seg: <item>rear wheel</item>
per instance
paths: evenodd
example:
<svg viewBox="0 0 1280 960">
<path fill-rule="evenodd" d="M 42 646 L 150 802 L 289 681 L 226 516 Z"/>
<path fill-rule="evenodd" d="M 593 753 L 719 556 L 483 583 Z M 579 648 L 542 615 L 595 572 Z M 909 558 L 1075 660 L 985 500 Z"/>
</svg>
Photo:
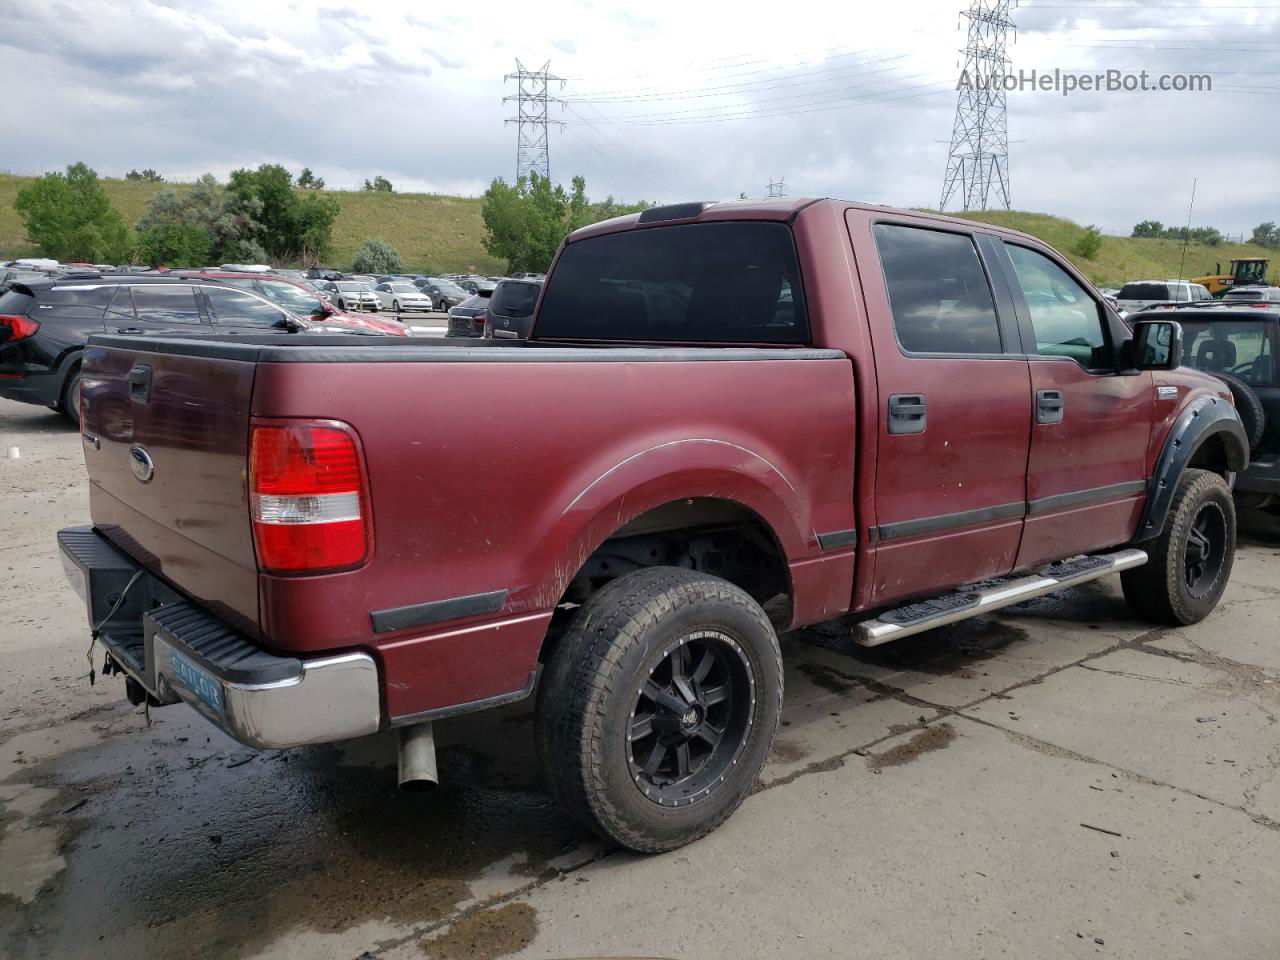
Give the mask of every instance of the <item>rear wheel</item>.
<svg viewBox="0 0 1280 960">
<path fill-rule="evenodd" d="M 583 606 L 544 670 L 537 701 L 537 739 L 543 767 L 559 800 L 571 813 L 606 838 L 641 853 L 672 850 L 710 832 L 732 814 L 747 796 L 766 758 L 781 712 L 782 674 L 778 641 L 767 615 L 750 596 L 725 580 L 680 568 L 660 567 L 640 570 L 609 583 Z"/>
<path fill-rule="evenodd" d="M 1204 619 L 1216 606 L 1228 582 L 1233 564 L 1236 541 L 1236 512 L 1230 491 L 1222 476 L 1198 469 L 1186 469 L 1180 478 L 1163 531 L 1148 549 L 1150 559 L 1146 565 L 1122 573 L 1123 593 L 1131 608 L 1144 617 L 1176 625 L 1187 625 Z"/>
<path fill-rule="evenodd" d="M 61 411 L 74 425 L 79 426 L 80 420 L 81 372 L 78 365 L 71 373 L 63 387 L 61 402 Z"/>
</svg>

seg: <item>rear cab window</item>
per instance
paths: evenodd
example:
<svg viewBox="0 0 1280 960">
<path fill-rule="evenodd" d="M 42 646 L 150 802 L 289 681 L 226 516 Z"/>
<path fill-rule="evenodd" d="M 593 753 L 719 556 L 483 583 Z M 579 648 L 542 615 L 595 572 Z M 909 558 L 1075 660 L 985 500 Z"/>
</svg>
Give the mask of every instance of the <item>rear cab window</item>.
<svg viewBox="0 0 1280 960">
<path fill-rule="evenodd" d="M 697 343 L 808 344 L 809 328 L 791 228 L 778 222 L 730 221 L 645 228 L 583 239 L 566 245 L 547 284 L 534 330 L 537 339 Z"/>
<path fill-rule="evenodd" d="M 1158 301 L 1166 301 L 1170 299 L 1170 292 L 1167 284 L 1159 283 L 1131 283 L 1123 286 L 1117 296 L 1117 300 Z"/>
</svg>

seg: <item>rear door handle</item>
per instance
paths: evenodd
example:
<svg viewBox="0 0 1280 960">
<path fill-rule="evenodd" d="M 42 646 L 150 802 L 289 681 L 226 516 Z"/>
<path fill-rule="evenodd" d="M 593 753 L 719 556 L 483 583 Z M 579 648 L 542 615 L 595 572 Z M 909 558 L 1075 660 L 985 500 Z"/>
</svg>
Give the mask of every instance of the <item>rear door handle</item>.
<svg viewBox="0 0 1280 960">
<path fill-rule="evenodd" d="M 122 328 L 118 328 L 116 332 L 119 334 L 140 334 L 144 333 L 143 328 L 131 327 L 126 327 Z"/>
<path fill-rule="evenodd" d="M 1065 405 L 1062 392 L 1058 390 L 1041 390 L 1037 392 L 1036 409 L 1037 424 L 1054 424 L 1063 422 Z"/>
<path fill-rule="evenodd" d="M 896 394 L 889 397 L 888 419 L 888 433 L 895 435 L 919 434 L 925 432 L 927 421 L 927 400 L 924 394 Z"/>
<path fill-rule="evenodd" d="M 130 386 L 130 395 L 133 400 L 139 403 L 145 404 L 149 402 L 152 383 L 152 369 L 149 365 L 137 364 L 130 370 L 127 378 Z"/>
</svg>

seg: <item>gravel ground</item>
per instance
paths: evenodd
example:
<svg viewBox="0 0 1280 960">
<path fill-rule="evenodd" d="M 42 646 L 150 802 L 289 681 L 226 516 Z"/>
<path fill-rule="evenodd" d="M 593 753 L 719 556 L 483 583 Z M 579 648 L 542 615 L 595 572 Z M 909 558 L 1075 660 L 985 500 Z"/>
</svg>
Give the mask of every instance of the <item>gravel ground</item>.
<svg viewBox="0 0 1280 960">
<path fill-rule="evenodd" d="M 237 745 L 180 705 L 147 714 L 126 704 L 118 678 L 87 684 L 85 614 L 63 579 L 53 540 L 58 527 L 89 521 L 83 463 L 75 431 L 53 412 L 0 400 L 0 451 L 18 445 L 21 459 L 0 459 L 0 541 L 4 546 L 0 611 L 0 957 L 342 958 L 663 956 L 668 957 L 1112 957 L 1276 960 L 1280 947 L 1280 550 L 1265 534 L 1244 541 L 1224 604 L 1202 625 L 1175 631 L 1134 620 L 1108 580 L 871 651 L 850 651 L 845 629 L 837 625 L 785 637 L 787 692 L 782 731 L 754 796 L 714 835 L 668 856 L 645 858 L 605 848 L 561 813 L 538 784 L 526 704 L 440 724 L 442 788 L 428 797 L 395 793 L 394 746 L 385 736 L 322 748 L 260 753 Z"/>
</svg>

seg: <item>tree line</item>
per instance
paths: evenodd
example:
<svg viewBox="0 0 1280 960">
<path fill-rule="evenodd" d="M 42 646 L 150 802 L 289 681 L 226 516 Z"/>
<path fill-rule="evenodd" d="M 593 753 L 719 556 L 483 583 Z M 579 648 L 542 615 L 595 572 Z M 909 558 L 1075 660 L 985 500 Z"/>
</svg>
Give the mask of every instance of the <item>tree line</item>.
<svg viewBox="0 0 1280 960">
<path fill-rule="evenodd" d="M 1221 231 L 1212 227 L 1192 227 L 1166 226 L 1157 220 L 1144 220 L 1134 226 L 1131 235 L 1135 238 L 1154 238 L 1184 240 L 1215 246 L 1221 245 L 1226 239 Z M 1249 242 L 1271 249 L 1280 249 L 1280 231 L 1275 222 L 1267 221 L 1254 228 Z"/>
</svg>

